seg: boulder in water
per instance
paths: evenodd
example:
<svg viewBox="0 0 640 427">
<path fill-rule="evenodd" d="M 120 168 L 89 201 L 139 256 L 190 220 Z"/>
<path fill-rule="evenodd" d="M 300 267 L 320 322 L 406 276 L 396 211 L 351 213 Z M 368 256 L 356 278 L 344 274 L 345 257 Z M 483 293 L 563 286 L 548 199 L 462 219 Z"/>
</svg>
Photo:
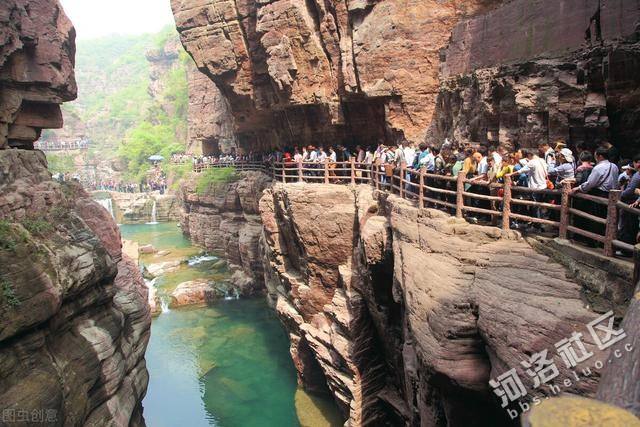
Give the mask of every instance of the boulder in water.
<svg viewBox="0 0 640 427">
<path fill-rule="evenodd" d="M 253 278 L 249 276 L 242 270 L 238 269 L 233 274 L 229 281 L 232 287 L 237 290 L 238 295 L 244 296 L 248 296 L 253 295 L 260 291 L 256 288 L 256 283 Z"/>
<path fill-rule="evenodd" d="M 149 274 L 155 277 L 177 270 L 181 264 L 182 260 L 177 260 L 173 261 L 169 261 L 147 265 L 146 269 Z"/>
<path fill-rule="evenodd" d="M 157 257 L 162 257 L 171 254 L 171 251 L 167 250 L 160 250 L 162 251 L 158 251 L 156 254 Z"/>
<path fill-rule="evenodd" d="M 221 269 L 226 267 L 227 265 L 227 261 L 223 259 L 221 259 L 212 265 L 212 268 L 217 269 Z"/>
<path fill-rule="evenodd" d="M 198 280 L 197 280 L 180 283 L 171 295 L 171 301 L 169 305 L 172 308 L 190 305 L 209 303 L 215 301 L 220 296 L 209 281 Z"/>
<path fill-rule="evenodd" d="M 144 245 L 139 247 L 139 252 L 143 254 L 149 254 L 156 253 L 157 251 L 153 245 L 149 244 L 148 245 Z"/>
</svg>

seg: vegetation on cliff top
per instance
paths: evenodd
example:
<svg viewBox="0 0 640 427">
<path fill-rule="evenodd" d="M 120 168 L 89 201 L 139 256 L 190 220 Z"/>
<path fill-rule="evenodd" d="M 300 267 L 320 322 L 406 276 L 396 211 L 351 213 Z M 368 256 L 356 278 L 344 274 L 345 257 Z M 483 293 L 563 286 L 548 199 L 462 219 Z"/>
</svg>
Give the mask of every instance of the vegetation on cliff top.
<svg viewBox="0 0 640 427">
<path fill-rule="evenodd" d="M 205 170 L 199 174 L 196 184 L 196 193 L 201 196 L 206 194 L 206 193 L 217 185 L 236 181 L 240 178 L 235 168 L 233 167 L 227 167 L 223 168 L 213 168 Z"/>
<path fill-rule="evenodd" d="M 49 171 L 53 174 L 60 173 L 72 173 L 75 169 L 75 165 L 73 157 L 68 155 L 67 153 L 59 153 L 49 152 L 46 156 Z"/>
</svg>

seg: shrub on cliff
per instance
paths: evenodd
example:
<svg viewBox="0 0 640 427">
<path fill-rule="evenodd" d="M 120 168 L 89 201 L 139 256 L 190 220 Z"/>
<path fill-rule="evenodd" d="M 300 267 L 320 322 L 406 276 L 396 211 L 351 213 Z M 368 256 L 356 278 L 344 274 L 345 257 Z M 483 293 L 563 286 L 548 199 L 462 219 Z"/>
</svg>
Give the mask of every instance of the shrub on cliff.
<svg viewBox="0 0 640 427">
<path fill-rule="evenodd" d="M 177 190 L 180 184 L 193 170 L 193 166 L 191 162 L 180 164 L 169 164 L 167 167 L 167 182 L 169 183 L 169 187 L 173 190 Z"/>
<path fill-rule="evenodd" d="M 199 195 L 203 195 L 218 184 L 223 184 L 233 182 L 239 180 L 239 175 L 234 167 L 227 167 L 223 168 L 217 168 L 207 169 L 199 175 L 196 185 L 196 193 Z"/>
</svg>

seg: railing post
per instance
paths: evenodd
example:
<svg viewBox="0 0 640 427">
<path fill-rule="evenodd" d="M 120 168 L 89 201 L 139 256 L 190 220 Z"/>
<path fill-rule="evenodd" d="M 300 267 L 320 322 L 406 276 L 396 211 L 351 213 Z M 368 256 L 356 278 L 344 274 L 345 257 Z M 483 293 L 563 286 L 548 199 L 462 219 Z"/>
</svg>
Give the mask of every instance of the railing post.
<svg viewBox="0 0 640 427">
<path fill-rule="evenodd" d="M 404 198 L 404 188 L 405 168 L 405 164 L 401 162 L 400 169 L 399 189 L 399 194 L 400 198 Z"/>
<path fill-rule="evenodd" d="M 463 171 L 459 171 L 457 176 L 456 187 L 456 218 L 462 218 L 463 216 L 464 201 L 463 194 L 464 190 L 465 174 Z"/>
<path fill-rule="evenodd" d="M 282 166 L 282 182 L 285 183 L 286 183 L 286 162 L 283 161 Z"/>
<path fill-rule="evenodd" d="M 562 185 L 560 218 L 559 233 L 559 238 L 564 239 L 568 239 L 568 230 L 570 219 L 570 202 L 571 182 L 563 182 Z"/>
<path fill-rule="evenodd" d="M 298 178 L 299 182 L 304 182 L 303 173 L 303 169 L 302 171 L 303 163 L 301 159 L 298 163 L 297 170 L 298 168 Z"/>
<path fill-rule="evenodd" d="M 275 163 L 276 162 L 272 162 L 272 171 L 271 176 L 272 174 L 272 178 L 275 182 L 276 179 L 275 164 Z"/>
<path fill-rule="evenodd" d="M 634 246 L 633 256 L 634 260 L 634 270 L 633 281 L 632 285 L 638 286 L 637 285 L 640 280 L 640 244 Z"/>
<path fill-rule="evenodd" d="M 611 190 L 609 193 L 606 226 L 604 248 L 604 255 L 611 258 L 614 254 L 613 240 L 615 240 L 618 228 L 618 214 L 617 204 L 620 199 L 621 190 Z"/>
<path fill-rule="evenodd" d="M 351 180 L 351 184 L 354 185 L 355 185 L 356 181 L 355 180 L 355 159 L 352 155 L 350 158 L 350 162 Z"/>
<path fill-rule="evenodd" d="M 327 158 L 324 163 L 324 182 L 325 184 L 329 184 L 329 159 Z"/>
<path fill-rule="evenodd" d="M 375 181 L 375 186 L 376 190 L 380 190 L 380 178 L 379 174 L 380 168 L 380 164 L 379 159 L 376 159 L 373 163 L 373 173 L 372 175 Z"/>
<path fill-rule="evenodd" d="M 502 214 L 502 230 L 509 230 L 510 228 L 511 203 L 512 197 L 512 181 L 511 176 L 507 174 L 504 177 L 503 192 L 502 203 L 503 201 Z"/>
<path fill-rule="evenodd" d="M 419 189 L 418 200 L 419 208 L 422 209 L 424 208 L 424 191 L 425 171 L 425 167 L 423 166 L 424 167 L 420 167 L 419 174 Z"/>
</svg>

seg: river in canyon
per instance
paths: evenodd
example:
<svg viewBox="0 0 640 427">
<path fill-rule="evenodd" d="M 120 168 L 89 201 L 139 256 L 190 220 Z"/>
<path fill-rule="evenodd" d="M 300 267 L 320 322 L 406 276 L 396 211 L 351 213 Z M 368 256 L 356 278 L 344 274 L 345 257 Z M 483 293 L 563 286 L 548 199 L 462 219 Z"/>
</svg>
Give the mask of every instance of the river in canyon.
<svg viewBox="0 0 640 427">
<path fill-rule="evenodd" d="M 158 275 L 149 285 L 154 287 L 162 300 L 163 312 L 153 320 L 151 338 L 146 355 L 147 365 L 150 376 L 149 389 L 143 402 L 145 419 L 149 427 L 202 426 L 325 426 L 342 425 L 342 421 L 332 401 L 307 394 L 297 388 L 295 370 L 289 354 L 288 339 L 273 310 L 269 308 L 264 298 L 238 299 L 232 294 L 210 306 L 201 306 L 173 309 L 168 308 L 169 295 L 179 283 L 191 280 L 202 279 L 223 283 L 230 276 L 224 261 L 195 247 L 184 237 L 176 223 L 120 225 L 123 239 L 135 241 L 142 245 L 151 244 L 159 251 L 171 251 L 165 255 L 141 255 L 140 263 L 147 266 L 164 262 L 182 261 L 178 267 Z"/>
</svg>

